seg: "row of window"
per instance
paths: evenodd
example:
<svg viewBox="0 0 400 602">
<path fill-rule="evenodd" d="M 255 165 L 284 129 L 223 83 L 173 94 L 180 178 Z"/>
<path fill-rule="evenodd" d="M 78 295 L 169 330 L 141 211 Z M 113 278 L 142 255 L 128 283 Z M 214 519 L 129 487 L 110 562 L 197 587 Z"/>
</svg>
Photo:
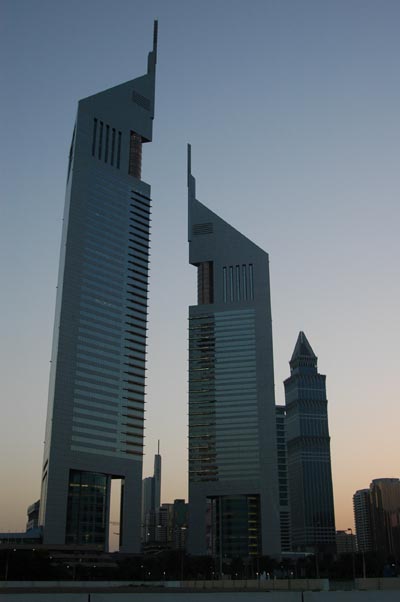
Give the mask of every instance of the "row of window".
<svg viewBox="0 0 400 602">
<path fill-rule="evenodd" d="M 116 167 L 118 170 L 120 167 L 121 152 L 122 138 L 122 132 L 115 129 L 101 120 L 94 118 L 93 123 L 92 146 L 92 156 L 104 161 L 104 162 Z"/>
<path fill-rule="evenodd" d="M 223 266 L 223 299 L 224 303 L 231 302 L 229 303 L 236 302 L 254 300 L 254 283 L 253 264 L 247 264 L 238 265 L 233 266 Z"/>
</svg>

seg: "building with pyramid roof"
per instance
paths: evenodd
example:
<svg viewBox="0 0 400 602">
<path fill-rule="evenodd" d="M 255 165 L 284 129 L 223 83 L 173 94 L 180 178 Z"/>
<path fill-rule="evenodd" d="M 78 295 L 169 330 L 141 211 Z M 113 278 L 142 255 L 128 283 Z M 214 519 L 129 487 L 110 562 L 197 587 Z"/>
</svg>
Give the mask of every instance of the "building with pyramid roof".
<svg viewBox="0 0 400 602">
<path fill-rule="evenodd" d="M 292 546 L 293 550 L 318 553 L 335 552 L 335 524 L 331 467 L 330 440 L 328 423 L 325 375 L 319 374 L 317 367 L 317 358 L 304 332 L 300 332 L 290 361 L 291 375 L 285 382 L 287 454 Z"/>
</svg>

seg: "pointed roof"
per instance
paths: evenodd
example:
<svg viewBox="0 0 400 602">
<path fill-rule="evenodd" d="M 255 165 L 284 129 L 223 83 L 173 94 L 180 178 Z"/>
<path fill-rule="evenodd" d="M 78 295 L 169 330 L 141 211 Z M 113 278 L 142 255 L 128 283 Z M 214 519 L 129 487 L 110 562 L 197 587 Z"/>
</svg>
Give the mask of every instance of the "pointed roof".
<svg viewBox="0 0 400 602">
<path fill-rule="evenodd" d="M 311 358 L 316 360 L 317 358 L 312 348 L 303 331 L 300 331 L 290 362 L 291 363 L 297 359 L 304 358 Z"/>
</svg>

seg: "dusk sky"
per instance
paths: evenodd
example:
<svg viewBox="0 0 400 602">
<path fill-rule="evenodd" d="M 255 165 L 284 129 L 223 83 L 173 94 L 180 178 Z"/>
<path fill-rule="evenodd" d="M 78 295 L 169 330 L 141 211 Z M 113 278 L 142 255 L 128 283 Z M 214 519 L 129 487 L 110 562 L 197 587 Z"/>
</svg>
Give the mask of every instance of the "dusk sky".
<svg viewBox="0 0 400 602">
<path fill-rule="evenodd" d="M 0 30 L 1 90 L 1 234 L 1 312 L 0 531 L 25 529 L 26 507 L 39 498 L 51 347 L 67 163 L 78 100 L 145 73 L 154 17 L 159 19 L 159 34 L 154 139 L 143 152 L 143 179 L 151 184 L 153 201 L 148 354 L 148 375 L 144 477 L 150 474 L 159 438 L 163 460 L 162 502 L 187 495 L 187 306 L 196 302 L 196 269 L 188 265 L 186 166 L 186 143 L 192 143 L 192 170 L 197 180 L 197 198 L 270 254 L 276 403 L 284 403 L 283 381 L 289 374 L 289 362 L 299 331 L 303 329 L 319 360 L 319 372 L 326 374 L 337 529 L 353 527 L 352 494 L 376 477 L 400 477 L 400 398 L 398 385 L 400 326 L 400 201 L 400 2 L 394 0 L 71 0 L 1 0 Z"/>
</svg>

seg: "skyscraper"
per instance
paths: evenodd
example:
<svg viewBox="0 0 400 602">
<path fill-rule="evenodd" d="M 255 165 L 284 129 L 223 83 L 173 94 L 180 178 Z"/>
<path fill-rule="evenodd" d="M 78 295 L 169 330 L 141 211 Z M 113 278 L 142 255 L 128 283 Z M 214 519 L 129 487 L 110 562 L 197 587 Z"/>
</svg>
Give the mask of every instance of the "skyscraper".
<svg viewBox="0 0 400 602">
<path fill-rule="evenodd" d="M 358 551 L 363 552 L 368 552 L 373 550 L 373 538 L 371 516 L 371 510 L 370 491 L 368 488 L 356 491 L 353 497 L 353 504 L 355 524 Z"/>
<path fill-rule="evenodd" d="M 195 196 L 195 180 L 191 173 L 190 145 L 188 151 L 188 214 L 189 262 L 197 268 L 197 304 L 189 307 L 189 521 L 188 552 L 194 554 L 212 553 L 217 557 L 247 557 L 261 554 L 280 555 L 279 508 L 271 316 L 268 255 L 256 245 L 197 200 Z"/>
<path fill-rule="evenodd" d="M 280 520 L 281 552 L 287 552 L 291 551 L 291 533 L 290 516 L 289 493 L 288 485 L 287 462 L 286 422 L 286 406 L 277 404 L 276 409 L 277 447 L 279 492 Z"/>
<path fill-rule="evenodd" d="M 158 443 L 158 451 L 154 458 L 154 471 L 153 476 L 143 479 L 142 496 L 142 541 L 146 543 L 150 541 L 155 541 L 156 517 L 157 511 L 161 504 L 161 473 L 162 461 L 160 453 L 159 442 Z"/>
<path fill-rule="evenodd" d="M 287 445 L 289 492 L 291 515 L 292 545 L 294 550 L 321 552 L 335 552 L 335 526 L 331 469 L 330 442 L 328 423 L 325 377 L 317 372 L 317 359 L 304 333 L 300 331 L 290 363 L 291 375 L 284 383 L 285 389 L 287 433 Z"/>
<path fill-rule="evenodd" d="M 53 342 L 41 494 L 40 523 L 44 527 L 44 544 L 89 544 L 107 548 L 111 479 L 122 479 L 121 512 L 121 550 L 128 552 L 140 551 L 140 530 L 147 307 L 150 216 L 150 186 L 141 179 L 142 144 L 151 141 L 154 110 L 157 28 L 155 22 L 153 48 L 148 57 L 147 74 L 79 101 L 69 160 Z"/>
<path fill-rule="evenodd" d="M 400 562 L 400 479 L 396 478 L 381 478 L 372 480 L 370 487 L 371 513 L 374 546 L 374 550 L 384 555 L 386 560 L 393 559 Z"/>
</svg>

